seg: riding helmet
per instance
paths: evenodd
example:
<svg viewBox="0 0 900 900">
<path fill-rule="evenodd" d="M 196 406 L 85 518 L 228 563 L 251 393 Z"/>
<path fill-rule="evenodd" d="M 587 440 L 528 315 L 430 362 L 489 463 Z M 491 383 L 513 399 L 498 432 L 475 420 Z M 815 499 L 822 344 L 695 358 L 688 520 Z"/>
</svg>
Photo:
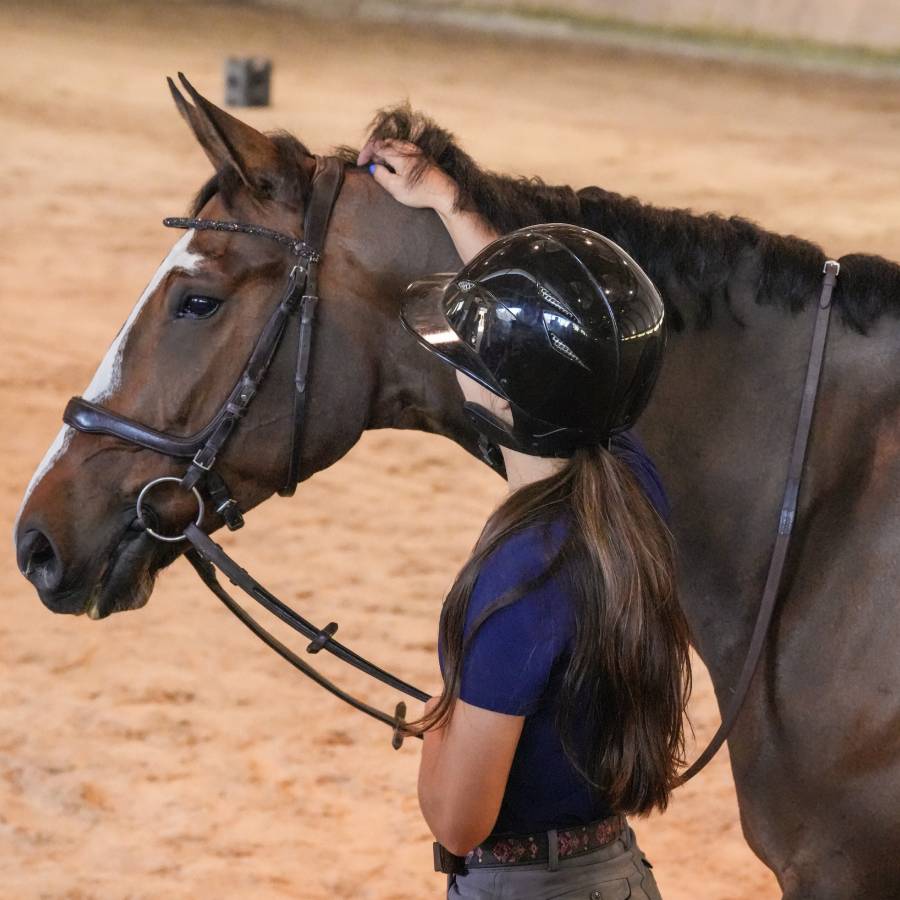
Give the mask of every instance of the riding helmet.
<svg viewBox="0 0 900 900">
<path fill-rule="evenodd" d="M 535 456 L 569 456 L 579 444 L 606 444 L 612 434 L 630 428 L 645 407 L 660 369 L 666 340 L 664 303 L 648 276 L 620 246 L 596 232 L 570 224 L 554 223 L 526 227 L 507 234 L 488 245 L 456 274 L 439 273 L 408 285 L 400 320 L 422 345 L 509 402 L 513 420 L 512 427 L 479 404 L 465 403 L 466 412 L 479 432 L 490 441 Z"/>
</svg>

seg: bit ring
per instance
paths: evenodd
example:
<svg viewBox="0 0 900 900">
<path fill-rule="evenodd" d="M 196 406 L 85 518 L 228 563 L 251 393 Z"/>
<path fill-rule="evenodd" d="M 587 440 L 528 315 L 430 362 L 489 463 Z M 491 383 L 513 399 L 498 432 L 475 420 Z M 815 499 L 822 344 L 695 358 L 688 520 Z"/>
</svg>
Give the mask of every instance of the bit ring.
<svg viewBox="0 0 900 900">
<path fill-rule="evenodd" d="M 137 518 L 148 534 L 160 541 L 174 543 L 187 539 L 185 535 L 167 536 L 159 533 L 150 528 L 144 519 L 142 507 L 147 493 L 155 486 L 161 483 L 170 482 L 181 484 L 182 479 L 174 476 L 161 476 L 147 483 L 139 493 L 136 503 L 136 512 Z M 198 489 L 195 485 L 190 489 L 196 499 L 198 506 L 198 513 L 194 524 L 199 528 L 205 514 L 204 502 Z"/>
</svg>

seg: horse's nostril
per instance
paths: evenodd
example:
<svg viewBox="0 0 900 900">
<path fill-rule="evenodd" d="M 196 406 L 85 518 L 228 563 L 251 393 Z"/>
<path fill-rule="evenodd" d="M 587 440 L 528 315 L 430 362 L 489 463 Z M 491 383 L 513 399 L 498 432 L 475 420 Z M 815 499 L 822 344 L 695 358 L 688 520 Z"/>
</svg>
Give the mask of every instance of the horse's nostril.
<svg viewBox="0 0 900 900">
<path fill-rule="evenodd" d="M 27 579 L 38 588 L 51 590 L 58 586 L 62 576 L 62 566 L 58 556 L 49 538 L 36 528 L 25 532 L 19 541 L 17 551 L 17 560 L 20 570 Z"/>
</svg>

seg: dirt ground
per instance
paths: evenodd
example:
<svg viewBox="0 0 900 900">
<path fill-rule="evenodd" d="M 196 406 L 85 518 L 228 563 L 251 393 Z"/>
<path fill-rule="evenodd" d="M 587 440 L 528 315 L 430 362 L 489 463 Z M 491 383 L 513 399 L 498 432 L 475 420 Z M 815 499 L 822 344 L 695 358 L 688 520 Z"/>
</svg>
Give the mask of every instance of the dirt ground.
<svg viewBox="0 0 900 900">
<path fill-rule="evenodd" d="M 64 401 L 86 385 L 107 345 L 175 236 L 158 225 L 163 215 L 178 214 L 207 174 L 207 162 L 173 109 L 163 77 L 182 69 L 215 100 L 221 96 L 223 57 L 260 52 L 274 59 L 274 106 L 246 115 L 258 127 L 288 127 L 316 150 L 360 141 L 374 109 L 406 97 L 455 131 L 471 153 L 489 167 L 574 184 L 599 184 L 658 203 L 748 215 L 773 228 L 820 240 L 832 254 L 861 250 L 897 256 L 895 223 L 900 212 L 900 93 L 894 84 L 775 74 L 556 45 L 306 20 L 292 13 L 184 3 L 51 5 L 4 3 L 0 9 L 0 146 L 4 228 L 0 248 L 0 415 L 0 523 L 5 616 L 0 623 L 0 898 L 424 898 L 441 896 L 443 878 L 431 872 L 431 840 L 416 802 L 417 745 L 391 750 L 387 732 L 298 678 L 200 589 L 184 563 L 166 573 L 146 609 L 99 622 L 50 615 L 17 571 L 9 537 L 24 486 L 58 428 Z M 303 485 L 292 502 L 274 500 L 251 516 L 246 530 L 224 542 L 268 584 L 319 622 L 339 619 L 345 640 L 424 687 L 437 687 L 435 636 L 440 600 L 504 485 L 450 442 L 418 433 L 372 432 L 339 464 Z M 667 814 L 634 823 L 667 900 L 762 900 L 778 896 L 777 884 L 742 839 L 727 757 L 723 751 L 705 774 L 676 795 Z M 718 716 L 705 673 L 698 664 L 692 714 L 699 744 L 713 732 Z M 323 667 L 384 706 L 393 699 L 325 661 Z"/>
</svg>

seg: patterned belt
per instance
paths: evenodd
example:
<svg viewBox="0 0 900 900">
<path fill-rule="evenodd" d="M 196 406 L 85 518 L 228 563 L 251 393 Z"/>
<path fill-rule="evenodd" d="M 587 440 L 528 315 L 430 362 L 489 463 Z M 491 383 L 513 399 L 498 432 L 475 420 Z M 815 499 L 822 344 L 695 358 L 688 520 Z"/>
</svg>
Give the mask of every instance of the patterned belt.
<svg viewBox="0 0 900 900">
<path fill-rule="evenodd" d="M 451 874 L 465 874 L 467 868 L 551 863 L 553 855 L 558 860 L 586 854 L 609 844 L 621 836 L 628 825 L 623 815 L 616 815 L 586 825 L 532 834 L 499 834 L 491 836 L 462 858 L 451 853 L 439 843 L 434 843 L 435 871 Z"/>
</svg>

